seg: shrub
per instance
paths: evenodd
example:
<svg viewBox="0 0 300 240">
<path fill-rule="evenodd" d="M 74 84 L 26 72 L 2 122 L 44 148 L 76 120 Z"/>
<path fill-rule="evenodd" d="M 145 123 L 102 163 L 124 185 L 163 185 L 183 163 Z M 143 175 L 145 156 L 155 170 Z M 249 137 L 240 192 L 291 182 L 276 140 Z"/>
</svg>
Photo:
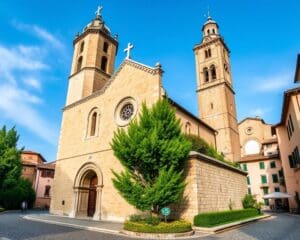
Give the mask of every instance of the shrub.
<svg viewBox="0 0 300 240">
<path fill-rule="evenodd" d="M 158 225 L 161 221 L 161 219 L 160 218 L 156 216 L 146 215 L 140 215 L 134 214 L 136 215 L 131 215 L 129 218 L 130 221 L 133 222 L 144 222 L 150 225 Z"/>
<path fill-rule="evenodd" d="M 0 208 L 0 212 L 3 212 L 5 209 L 1 207 Z"/>
<path fill-rule="evenodd" d="M 255 206 L 257 203 L 257 202 L 253 195 L 250 194 L 246 194 L 242 201 L 242 202 L 244 209 L 251 208 L 255 208 Z"/>
<path fill-rule="evenodd" d="M 215 212 L 199 214 L 194 217 L 194 224 L 195 226 L 206 227 L 211 227 L 236 221 L 253 217 L 259 216 L 261 214 L 256 210 L 258 209 L 244 209 L 240 210 L 226 211 L 219 212 Z"/>
<path fill-rule="evenodd" d="M 184 220 L 177 220 L 179 221 L 167 222 L 162 222 L 157 225 L 150 225 L 144 222 L 137 222 L 125 221 L 124 225 L 124 229 L 130 231 L 148 233 L 177 233 L 188 232 L 192 230 L 191 223 L 188 222 Z"/>
<path fill-rule="evenodd" d="M 28 209 L 32 207 L 35 199 L 35 193 L 32 187 L 32 185 L 29 181 L 22 178 L 18 180 L 11 179 L 9 180 L 7 179 L 4 184 L 5 188 L 1 193 L 0 191 L 0 201 L 2 206 L 7 209 L 20 209 L 21 203 L 22 201 L 26 200 L 28 205 Z"/>
</svg>

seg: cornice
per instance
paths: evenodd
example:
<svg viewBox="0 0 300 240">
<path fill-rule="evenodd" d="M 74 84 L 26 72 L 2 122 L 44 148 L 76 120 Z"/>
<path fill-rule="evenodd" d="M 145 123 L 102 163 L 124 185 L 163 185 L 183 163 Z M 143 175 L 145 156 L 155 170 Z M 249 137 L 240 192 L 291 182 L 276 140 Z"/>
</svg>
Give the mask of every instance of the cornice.
<svg viewBox="0 0 300 240">
<path fill-rule="evenodd" d="M 235 92 L 232 87 L 231 84 L 230 84 L 226 81 L 225 81 L 218 83 L 214 84 L 210 84 L 206 87 L 199 88 L 195 91 L 198 92 L 200 92 L 205 90 L 211 88 L 224 84 L 225 84 L 232 93 L 235 94 Z"/>
<path fill-rule="evenodd" d="M 216 38 L 206 42 L 203 42 L 203 39 L 202 42 L 199 44 L 195 45 L 195 48 L 194 46 L 193 51 L 207 47 L 214 43 L 220 42 L 224 45 L 225 49 L 229 52 L 227 53 L 230 53 L 230 51 L 222 37 L 217 37 L 219 38 Z"/>
<path fill-rule="evenodd" d="M 73 74 L 72 73 L 69 77 L 69 79 L 78 74 L 84 70 L 93 70 L 97 71 L 97 72 L 102 74 L 109 78 L 110 76 L 111 78 L 111 75 L 98 68 L 94 67 L 84 67 L 82 68 L 78 71 Z"/>
</svg>

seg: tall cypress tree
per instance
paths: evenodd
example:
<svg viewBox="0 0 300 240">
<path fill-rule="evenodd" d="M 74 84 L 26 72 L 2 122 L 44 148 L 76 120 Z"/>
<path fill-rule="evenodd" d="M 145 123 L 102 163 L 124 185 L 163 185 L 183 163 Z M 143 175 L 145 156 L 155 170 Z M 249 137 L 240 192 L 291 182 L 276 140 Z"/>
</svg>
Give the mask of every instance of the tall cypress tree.
<svg viewBox="0 0 300 240">
<path fill-rule="evenodd" d="M 143 210 L 150 210 L 157 212 L 163 207 L 177 202 L 181 199 L 185 186 L 183 175 L 184 164 L 189 152 L 191 148 L 191 144 L 181 132 L 180 122 L 176 117 L 175 112 L 170 106 L 167 99 L 157 101 L 151 108 L 147 108 L 145 104 L 142 105 L 142 110 L 138 120 L 132 121 L 129 125 L 127 131 L 123 129 L 118 129 L 114 136 L 111 145 L 115 155 L 119 159 L 125 170 L 120 173 L 113 172 L 114 176 L 113 183 L 116 188 L 127 201 L 138 209 Z"/>
</svg>

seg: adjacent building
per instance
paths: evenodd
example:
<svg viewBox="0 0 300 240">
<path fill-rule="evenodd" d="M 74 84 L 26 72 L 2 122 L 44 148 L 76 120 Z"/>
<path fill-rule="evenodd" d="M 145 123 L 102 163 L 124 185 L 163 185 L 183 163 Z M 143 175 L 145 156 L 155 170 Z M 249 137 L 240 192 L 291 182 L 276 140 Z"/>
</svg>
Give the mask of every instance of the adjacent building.
<svg viewBox="0 0 300 240">
<path fill-rule="evenodd" d="M 300 190 L 300 87 L 296 87 L 288 90 L 284 92 L 282 109 L 281 114 L 281 118 L 279 123 L 273 127 L 278 137 L 278 141 L 280 150 L 280 154 L 285 178 L 286 189 L 289 194 L 293 196 L 292 198 L 289 198 L 289 205 L 292 212 L 295 209 L 300 208 L 300 196 L 299 198 Z M 296 68 L 294 82 L 299 84 L 300 80 L 300 55 L 298 55 Z"/>
<path fill-rule="evenodd" d="M 248 193 L 254 195 L 259 202 L 263 202 L 266 206 L 270 205 L 272 208 L 275 204 L 274 200 L 263 199 L 264 195 L 275 192 L 285 192 L 284 178 L 280 156 L 277 136 L 273 130 L 272 132 L 272 125 L 264 123 L 264 120 L 258 117 L 254 118 L 249 117 L 242 120 L 239 124 L 239 132 L 241 147 L 241 155 L 240 164 L 242 169 L 248 172 L 247 181 L 248 189 Z M 287 203 L 278 201 L 275 205 L 284 205 Z"/>
<path fill-rule="evenodd" d="M 55 162 L 47 163 L 44 157 L 39 153 L 32 151 L 23 151 L 21 155 L 22 165 L 23 165 L 22 172 L 22 177 L 28 180 L 32 183 L 32 186 L 36 193 L 36 199 L 33 207 L 45 208 L 49 208 L 51 199 L 51 189 L 53 181 L 55 169 Z"/>
</svg>

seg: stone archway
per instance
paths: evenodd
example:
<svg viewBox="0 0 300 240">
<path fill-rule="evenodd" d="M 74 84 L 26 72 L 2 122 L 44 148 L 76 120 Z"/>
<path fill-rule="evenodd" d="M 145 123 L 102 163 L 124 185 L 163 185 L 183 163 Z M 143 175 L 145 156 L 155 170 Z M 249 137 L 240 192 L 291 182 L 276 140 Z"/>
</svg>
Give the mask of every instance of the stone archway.
<svg viewBox="0 0 300 240">
<path fill-rule="evenodd" d="M 100 169 L 95 163 L 90 162 L 83 165 L 79 170 L 75 178 L 73 189 L 73 209 L 70 215 L 73 217 L 91 217 L 96 220 L 101 220 L 101 195 L 103 186 L 103 182 L 102 173 Z"/>
</svg>

